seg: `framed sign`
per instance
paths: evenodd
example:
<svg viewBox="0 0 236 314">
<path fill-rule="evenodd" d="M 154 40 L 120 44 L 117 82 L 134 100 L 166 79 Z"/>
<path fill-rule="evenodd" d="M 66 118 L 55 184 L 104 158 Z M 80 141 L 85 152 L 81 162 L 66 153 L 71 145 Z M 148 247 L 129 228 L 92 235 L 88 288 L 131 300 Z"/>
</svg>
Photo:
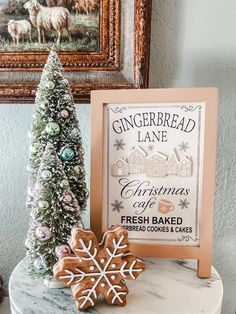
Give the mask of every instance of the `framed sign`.
<svg viewBox="0 0 236 314">
<path fill-rule="evenodd" d="M 71 83 L 73 93 L 76 100 L 89 101 L 91 89 L 140 88 L 146 88 L 148 84 L 149 54 L 151 23 L 151 0 L 18 0 L 3 0 L 0 6 L 1 17 L 0 56 L 0 102 L 30 102 L 34 100 L 37 85 L 40 78 L 40 73 L 48 57 L 48 53 L 51 49 L 56 50 L 66 71 L 67 77 Z"/>
<path fill-rule="evenodd" d="M 134 251 L 140 256 L 150 256 L 174 258 L 193 258 L 199 261 L 198 273 L 200 277 L 209 277 L 211 266 L 212 218 L 214 194 L 215 176 L 216 128 L 217 120 L 217 88 L 198 88 L 196 89 L 161 89 L 114 91 L 98 91 L 92 92 L 92 133 L 91 196 L 91 227 L 99 235 L 102 230 L 116 224 L 122 225 L 129 233 L 129 240 Z"/>
</svg>

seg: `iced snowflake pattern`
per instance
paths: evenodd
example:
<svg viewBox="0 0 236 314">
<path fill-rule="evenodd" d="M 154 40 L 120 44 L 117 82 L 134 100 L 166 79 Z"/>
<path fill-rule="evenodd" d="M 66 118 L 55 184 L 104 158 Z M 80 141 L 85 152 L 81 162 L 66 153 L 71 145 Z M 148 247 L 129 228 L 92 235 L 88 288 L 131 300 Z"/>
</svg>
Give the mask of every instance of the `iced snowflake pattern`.
<svg viewBox="0 0 236 314">
<path fill-rule="evenodd" d="M 124 145 L 125 147 L 126 143 L 124 143 L 123 139 L 119 139 L 121 140 L 116 140 L 115 144 L 112 145 L 115 147 L 116 147 L 116 151 L 123 150 L 124 150 Z"/>
<path fill-rule="evenodd" d="M 182 141 L 181 145 L 180 143 L 179 146 L 179 150 L 185 152 L 189 149 L 189 144 L 186 142 Z"/>
<path fill-rule="evenodd" d="M 111 204 L 113 212 L 114 211 L 118 211 L 116 212 L 120 213 L 120 210 L 125 208 L 124 207 L 122 204 L 123 204 L 123 201 L 120 201 L 116 200 Z"/>
<path fill-rule="evenodd" d="M 77 306 L 80 311 L 84 310 L 89 307 L 93 306 L 97 303 L 99 294 L 104 294 L 107 304 L 126 305 L 126 297 L 128 293 L 128 289 L 124 280 L 125 279 L 135 280 L 141 272 L 145 269 L 143 263 L 134 256 L 128 249 L 128 234 L 126 230 L 120 226 L 116 226 L 107 231 L 103 236 L 101 243 L 98 244 L 97 240 L 93 232 L 77 228 L 73 230 L 70 245 L 75 255 L 68 255 L 63 257 L 54 267 L 54 274 L 56 279 L 62 281 L 67 286 L 72 287 L 73 294 L 76 300 Z"/>
<path fill-rule="evenodd" d="M 190 204 L 187 199 L 183 199 L 185 200 L 180 200 L 180 203 L 177 205 L 180 206 L 181 209 L 185 209 L 186 208 L 187 209 L 189 204 Z"/>
</svg>

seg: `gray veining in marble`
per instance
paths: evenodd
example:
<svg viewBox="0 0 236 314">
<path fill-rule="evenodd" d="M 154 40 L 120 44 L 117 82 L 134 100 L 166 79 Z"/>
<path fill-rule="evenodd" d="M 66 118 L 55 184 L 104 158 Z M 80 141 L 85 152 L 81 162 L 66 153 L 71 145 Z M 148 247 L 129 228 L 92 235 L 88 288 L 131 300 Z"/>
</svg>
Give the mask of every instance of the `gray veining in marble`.
<svg viewBox="0 0 236 314">
<path fill-rule="evenodd" d="M 124 307 L 110 306 L 105 304 L 103 299 L 92 309 L 86 311 L 86 313 L 97 314 L 114 314 L 118 313 L 123 314 L 141 314 L 143 313 L 152 314 L 156 313 L 161 314 L 199 314 L 203 313 L 208 314 L 220 314 L 223 294 L 223 287 L 220 277 L 214 268 L 212 270 L 212 277 L 209 279 L 198 279 L 196 273 L 196 263 L 191 261 L 166 260 L 154 259 L 145 259 L 145 263 L 147 270 L 135 281 L 127 281 L 129 289 L 129 293 L 127 299 L 127 305 Z M 26 268 L 26 263 L 25 259 L 20 262 L 11 275 L 9 287 L 12 314 L 78 314 L 70 289 L 50 289 L 43 285 L 42 280 L 33 280 L 28 276 Z"/>
</svg>

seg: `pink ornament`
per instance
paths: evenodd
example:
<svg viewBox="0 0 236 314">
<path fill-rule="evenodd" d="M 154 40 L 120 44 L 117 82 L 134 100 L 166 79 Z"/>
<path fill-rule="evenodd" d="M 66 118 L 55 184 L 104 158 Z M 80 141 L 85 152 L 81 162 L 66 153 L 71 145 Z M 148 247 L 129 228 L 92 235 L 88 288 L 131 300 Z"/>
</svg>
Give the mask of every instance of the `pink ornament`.
<svg viewBox="0 0 236 314">
<path fill-rule="evenodd" d="M 71 194 L 65 194 L 64 199 L 63 197 L 63 202 L 66 204 L 70 204 L 72 202 L 72 198 Z"/>
<path fill-rule="evenodd" d="M 70 254 L 71 252 L 71 250 L 69 246 L 67 245 L 60 245 L 62 246 L 57 246 L 55 249 L 55 253 L 57 257 L 59 257 L 66 254 Z"/>
<path fill-rule="evenodd" d="M 36 231 L 36 237 L 41 241 L 45 241 L 49 240 L 52 236 L 52 234 L 51 230 L 47 227 L 46 227 L 41 226 L 37 228 Z"/>
<path fill-rule="evenodd" d="M 65 109 L 61 111 L 60 114 L 62 118 L 68 118 L 70 114 L 69 113 L 66 109 Z"/>
</svg>

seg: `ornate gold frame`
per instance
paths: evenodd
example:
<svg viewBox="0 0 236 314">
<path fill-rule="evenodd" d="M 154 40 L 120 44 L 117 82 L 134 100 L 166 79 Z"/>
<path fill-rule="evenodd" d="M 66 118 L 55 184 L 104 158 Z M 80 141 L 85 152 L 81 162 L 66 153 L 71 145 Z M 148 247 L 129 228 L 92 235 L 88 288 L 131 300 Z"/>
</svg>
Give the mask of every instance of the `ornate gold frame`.
<svg viewBox="0 0 236 314">
<path fill-rule="evenodd" d="M 122 16 L 121 4 L 122 0 L 103 0 L 101 12 L 101 45 L 99 53 L 59 53 L 60 58 L 70 81 L 75 100 L 88 101 L 90 97 L 90 90 L 95 89 L 138 88 L 144 88 L 148 86 L 149 54 L 151 23 L 151 0 L 134 0 L 134 19 L 133 36 L 134 42 L 132 79 L 125 73 L 130 70 L 123 67 L 121 54 L 122 38 L 120 27 Z M 33 102 L 37 86 L 42 68 L 47 58 L 48 54 L 44 52 L 14 53 L 0 53 L 0 102 Z"/>
</svg>

